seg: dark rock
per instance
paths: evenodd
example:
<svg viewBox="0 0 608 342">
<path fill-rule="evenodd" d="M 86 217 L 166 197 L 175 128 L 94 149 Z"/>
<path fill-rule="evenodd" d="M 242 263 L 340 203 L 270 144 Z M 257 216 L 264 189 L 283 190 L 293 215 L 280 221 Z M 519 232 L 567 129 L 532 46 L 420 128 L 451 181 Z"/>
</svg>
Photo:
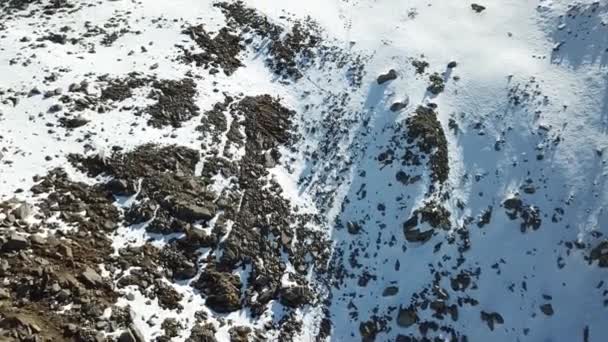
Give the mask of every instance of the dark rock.
<svg viewBox="0 0 608 342">
<path fill-rule="evenodd" d="M 552 305 L 549 303 L 547 303 L 540 306 L 540 310 L 546 315 L 548 316 L 552 316 L 554 313 L 554 311 Z"/>
<path fill-rule="evenodd" d="M 397 79 L 398 75 L 396 71 L 394 69 L 390 69 L 386 74 L 381 74 L 379 77 L 378 75 L 377 82 L 380 86 L 381 85 L 389 81 Z"/>
<path fill-rule="evenodd" d="M 430 83 L 431 83 L 427 88 L 428 91 L 434 95 L 438 95 L 439 93 L 443 92 L 445 88 L 444 79 L 438 73 L 434 73 L 429 76 Z"/>
<path fill-rule="evenodd" d="M 103 278 L 93 269 L 87 266 L 83 272 L 82 272 L 80 277 L 84 282 L 93 287 L 97 287 L 103 285 L 104 283 Z"/>
<path fill-rule="evenodd" d="M 471 6 L 472 10 L 473 10 L 478 13 L 480 13 L 486 9 L 486 7 L 475 3 L 474 2 Z"/>
<path fill-rule="evenodd" d="M 406 240 L 410 242 L 419 243 L 423 243 L 429 241 L 433 235 L 433 230 L 428 230 L 423 232 L 418 229 L 411 229 L 413 230 L 408 230 L 404 232 Z"/>
<path fill-rule="evenodd" d="M 208 268 L 202 273 L 197 281 L 193 283 L 194 287 L 202 292 L 206 295 L 206 305 L 218 313 L 226 313 L 238 310 L 241 308 L 241 304 L 240 300 L 241 296 L 241 283 L 239 277 L 230 273 L 220 272 Z"/>
<path fill-rule="evenodd" d="M 590 257 L 590 261 L 592 262 L 598 259 L 598 263 L 599 267 L 604 268 L 608 268 L 608 240 L 605 240 L 600 243 L 595 247 L 591 250 Z"/>
<path fill-rule="evenodd" d="M 498 313 L 494 312 L 489 313 L 484 311 L 481 311 L 481 317 L 482 321 L 485 321 L 490 329 L 490 330 L 494 331 L 495 324 L 504 324 L 504 320 L 502 316 Z"/>
<path fill-rule="evenodd" d="M 437 115 L 432 108 L 419 106 L 416 110 L 415 115 L 406 120 L 406 124 L 408 128 L 408 143 L 413 143 L 415 142 L 420 151 L 430 155 L 428 163 L 430 167 L 433 180 L 442 183 L 448 179 L 449 171 L 447 140 L 441 124 L 437 119 Z"/>
<path fill-rule="evenodd" d="M 196 89 L 196 85 L 192 79 L 186 78 L 180 81 L 172 80 L 155 81 L 152 85 L 153 89 L 151 97 L 156 98 L 157 102 L 145 109 L 145 112 L 151 116 L 149 123 L 152 126 L 159 128 L 169 125 L 176 127 L 180 127 L 182 122 L 188 121 L 195 116 L 199 115 L 199 109 L 195 102 L 195 98 L 198 93 Z"/>
<path fill-rule="evenodd" d="M 384 289 L 382 295 L 384 297 L 393 296 L 397 294 L 399 290 L 399 288 L 395 286 L 389 286 Z"/>
<path fill-rule="evenodd" d="M 61 122 L 62 126 L 68 129 L 73 129 L 78 128 L 84 126 L 89 123 L 89 120 L 82 118 L 84 117 L 77 116 L 79 117 L 69 118 L 61 118 L 60 120 L 60 124 Z"/>
<path fill-rule="evenodd" d="M 308 287 L 304 286 L 291 286 L 293 287 L 282 288 L 280 291 L 280 301 L 283 305 L 294 308 L 300 307 L 310 303 L 312 298 L 312 294 Z"/>
<path fill-rule="evenodd" d="M 215 216 L 213 209 L 206 207 L 197 205 L 192 203 L 184 202 L 178 202 L 173 209 L 173 212 L 176 217 L 184 220 L 190 222 L 201 220 L 207 221 L 211 219 Z"/>
<path fill-rule="evenodd" d="M 211 323 L 203 325 L 198 324 L 193 327 L 191 331 L 190 335 L 186 340 L 186 342 L 217 342 L 217 339 L 215 337 L 215 329 Z"/>
<path fill-rule="evenodd" d="M 33 206 L 28 203 L 23 202 L 25 203 L 20 204 L 12 213 L 17 219 L 26 219 L 32 214 Z"/>
<path fill-rule="evenodd" d="M 60 104 L 55 104 L 48 108 L 48 113 L 55 113 L 59 112 L 63 110 L 63 106 Z"/>
<path fill-rule="evenodd" d="M 2 246 L 2 251 L 6 252 L 10 252 L 19 251 L 25 249 L 29 247 L 30 243 L 27 237 L 16 233 L 12 233 L 8 238 L 6 242 Z"/>
<path fill-rule="evenodd" d="M 347 224 L 347 229 L 349 233 L 354 235 L 357 234 L 361 231 L 361 226 L 357 222 L 349 221 Z"/>
<path fill-rule="evenodd" d="M 402 327 L 406 328 L 411 326 L 417 322 L 418 321 L 418 317 L 416 312 L 414 308 L 411 307 L 407 308 L 402 308 L 402 306 L 399 310 L 397 317 L 397 324 L 401 327 Z"/>
<path fill-rule="evenodd" d="M 405 99 L 405 100 L 401 102 L 397 102 L 393 103 L 390 107 L 390 110 L 393 112 L 397 112 L 402 110 L 406 108 L 409 104 L 409 99 Z"/>
<path fill-rule="evenodd" d="M 376 321 L 374 320 L 364 322 L 360 323 L 359 330 L 361 337 L 362 342 L 372 342 L 376 340 L 376 337 L 380 330 Z"/>
</svg>

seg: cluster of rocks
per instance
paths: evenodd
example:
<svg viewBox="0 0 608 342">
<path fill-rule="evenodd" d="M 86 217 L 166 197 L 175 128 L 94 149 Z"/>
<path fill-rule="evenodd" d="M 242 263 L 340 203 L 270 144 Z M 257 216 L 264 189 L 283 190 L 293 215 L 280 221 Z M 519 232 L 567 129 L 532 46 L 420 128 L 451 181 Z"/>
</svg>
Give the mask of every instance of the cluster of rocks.
<svg viewBox="0 0 608 342">
<path fill-rule="evenodd" d="M 219 72 L 218 68 L 222 68 L 225 74 L 229 76 L 244 64 L 238 58 L 239 53 L 244 49 L 239 36 L 232 33 L 228 27 L 223 28 L 212 38 L 209 33 L 205 30 L 203 24 L 184 29 L 182 33 L 187 35 L 204 51 L 199 53 L 191 51 L 183 47 L 183 60 L 188 63 L 194 63 L 198 67 L 203 67 L 208 70 L 211 75 Z"/>
<path fill-rule="evenodd" d="M 262 41 L 258 46 L 254 47 L 259 52 L 264 52 L 268 55 L 267 64 L 276 74 L 284 78 L 300 79 L 303 75 L 302 71 L 309 67 L 315 57 L 315 50 L 321 46 L 320 30 L 312 20 L 302 20 L 294 22 L 290 30 L 286 32 L 282 27 L 274 23 L 265 16 L 250 8 L 246 7 L 242 1 L 224 2 L 216 3 L 215 6 L 221 9 L 227 19 L 229 27 L 240 31 L 239 36 L 250 35 L 245 41 L 246 45 L 254 43 L 254 38 Z"/>
<path fill-rule="evenodd" d="M 402 224 L 406 240 L 410 242 L 418 242 L 423 243 L 428 241 L 433 235 L 433 229 L 439 228 L 445 230 L 449 230 L 451 227 L 450 219 L 451 213 L 444 207 L 436 201 L 428 201 L 420 208 L 415 210 L 410 218 Z M 425 231 L 422 231 L 416 227 L 422 223 L 427 223 L 433 228 Z"/>
<path fill-rule="evenodd" d="M 0 339 L 23 341 L 46 341 L 63 340 L 106 341 L 105 333 L 138 333 L 131 325 L 132 317 L 128 308 L 114 306 L 118 296 L 110 279 L 101 275 L 99 264 L 112 264 L 112 247 L 106 233 L 112 231 L 118 218 L 116 209 L 103 191 L 81 183 L 70 182 L 61 170 L 53 170 L 31 190 L 37 194 L 44 194 L 36 205 L 11 201 L 0 204 L 0 216 L 4 218 L 0 234 Z M 63 221 L 76 229 L 60 227 L 54 220 L 57 214 Z M 112 313 L 108 316 L 103 314 L 108 310 Z"/>
<path fill-rule="evenodd" d="M 521 221 L 520 227 L 523 234 L 529 229 L 536 230 L 541 227 L 542 221 L 540 210 L 538 207 L 531 205 L 525 204 L 523 200 L 518 196 L 514 196 L 505 200 L 502 204 L 508 217 L 512 220 L 519 218 Z"/>
<path fill-rule="evenodd" d="M 432 106 L 419 106 L 416 110 L 413 116 L 407 118 L 405 122 L 408 129 L 407 134 L 407 140 L 410 144 L 415 143 L 419 151 L 425 153 L 428 157 L 428 166 L 433 180 L 442 183 L 448 179 L 449 169 L 447 142 L 443 128 L 437 118 L 437 114 Z M 403 159 L 409 164 L 419 165 L 421 157 L 410 149 L 407 149 Z"/>
<path fill-rule="evenodd" d="M 214 291 L 225 299 L 241 297 L 240 286 L 230 273 L 249 264 L 252 268 L 241 304 L 235 299 L 228 308 L 221 308 L 233 311 L 243 305 L 249 307 L 254 315 L 262 314 L 270 300 L 278 300 L 286 306 L 295 308 L 311 303 L 314 298 L 304 277 L 311 263 L 321 268 L 328 256 L 328 247 L 321 234 L 315 234 L 303 225 L 311 218 L 294 213 L 288 201 L 283 198 L 279 185 L 268 179 L 268 168 L 273 167 L 280 159 L 279 146 L 291 144 L 294 138 L 290 132 L 291 118 L 294 113 L 281 105 L 279 101 L 267 95 L 253 97 L 245 97 L 238 101 L 230 101 L 214 105 L 214 111 L 224 111 L 233 118 L 227 137 L 233 145 L 244 147 L 245 153 L 240 160 L 232 161 L 221 155 L 213 155 L 208 158 L 203 169 L 203 175 L 210 178 L 218 174 L 226 178 L 236 177 L 238 186 L 222 193 L 218 201 L 234 202 L 234 198 L 241 198 L 239 210 L 227 207 L 215 225 L 221 225 L 227 220 L 233 222 L 231 232 L 221 245 L 222 255 L 217 263 L 210 263 L 202 273 L 212 272 L 213 276 L 206 276 L 205 288 L 209 288 L 209 281 L 226 284 L 221 291 Z M 281 260 L 281 252 L 286 252 L 298 273 L 288 275 L 301 285 L 292 288 L 281 286 L 281 278 L 286 271 L 286 265 Z M 301 244 L 297 249 L 294 244 L 296 240 Z M 312 254 L 311 262 L 306 260 Z"/>
</svg>

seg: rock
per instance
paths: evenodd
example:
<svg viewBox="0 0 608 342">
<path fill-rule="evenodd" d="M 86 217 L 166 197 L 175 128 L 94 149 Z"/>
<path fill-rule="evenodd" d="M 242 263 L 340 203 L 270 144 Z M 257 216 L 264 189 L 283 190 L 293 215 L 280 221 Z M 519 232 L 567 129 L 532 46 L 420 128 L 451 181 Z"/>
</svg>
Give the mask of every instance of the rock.
<svg viewBox="0 0 608 342">
<path fill-rule="evenodd" d="M 19 219 L 23 220 L 28 218 L 32 213 L 33 207 L 28 203 L 23 202 L 19 207 L 18 207 L 13 211 L 13 215 L 18 219 Z"/>
<path fill-rule="evenodd" d="M 8 290 L 4 288 L 0 288 L 0 300 L 9 299 L 10 299 L 10 292 Z"/>
<path fill-rule="evenodd" d="M 423 232 L 419 229 L 410 229 L 412 230 L 407 230 L 404 232 L 406 240 L 410 242 L 418 242 L 422 243 L 427 242 L 431 238 L 433 234 L 433 230 L 428 230 Z"/>
<path fill-rule="evenodd" d="M 58 246 L 58 248 L 61 254 L 68 258 L 73 258 L 73 253 L 71 247 L 68 246 L 64 244 L 62 244 Z"/>
<path fill-rule="evenodd" d="M 385 288 L 382 294 L 383 297 L 387 297 L 396 295 L 398 293 L 399 289 L 398 287 L 394 286 L 390 286 Z"/>
<path fill-rule="evenodd" d="M 305 286 L 291 286 L 293 287 L 282 288 L 280 292 L 280 302 L 285 306 L 295 308 L 303 306 L 310 303 L 312 296 L 311 291 Z"/>
<path fill-rule="evenodd" d="M 361 335 L 361 341 L 364 342 L 372 342 L 376 340 L 376 337 L 379 331 L 378 323 L 374 320 L 364 322 L 360 323 L 359 330 L 359 331 Z"/>
<path fill-rule="evenodd" d="M 437 95 L 444 91 L 445 87 L 444 80 L 438 73 L 434 73 L 429 76 L 430 83 L 431 83 L 427 88 L 428 91 L 434 95 Z"/>
<path fill-rule="evenodd" d="M 215 337 L 215 329 L 212 324 L 208 323 L 209 324 L 202 325 L 198 324 L 193 327 L 191 331 L 190 335 L 186 340 L 186 342 L 217 342 L 217 339 Z"/>
<path fill-rule="evenodd" d="M 139 330 L 138 330 L 132 323 L 127 330 L 122 333 L 121 334 L 118 339 L 118 342 L 145 342 L 145 340 Z"/>
<path fill-rule="evenodd" d="M 200 220 L 204 220 L 207 221 L 211 219 L 215 216 L 213 210 L 207 207 L 197 205 L 193 203 L 177 203 L 173 209 L 175 216 L 188 222 L 192 222 Z"/>
<path fill-rule="evenodd" d="M 276 167 L 277 162 L 274 158 L 271 151 L 269 151 L 264 154 L 264 166 L 267 168 L 273 168 L 275 165 Z"/>
<path fill-rule="evenodd" d="M 455 61 L 450 61 L 447 66 L 450 69 L 452 69 L 456 67 L 457 66 L 457 62 Z"/>
<path fill-rule="evenodd" d="M 2 250 L 6 252 L 20 251 L 21 250 L 28 248 L 30 244 L 28 239 L 24 236 L 20 235 L 16 233 L 12 233 L 9 237 L 7 241 L 2 245 Z"/>
<path fill-rule="evenodd" d="M 135 342 L 145 342 L 145 340 L 142 334 L 138 328 L 132 323 L 129 326 L 129 330 L 135 339 Z"/>
<path fill-rule="evenodd" d="M 94 287 L 100 286 L 104 284 L 103 278 L 94 270 L 91 268 L 87 266 L 84 271 L 81 275 L 81 280 L 82 280 L 89 285 L 93 286 Z"/>
<path fill-rule="evenodd" d="M 494 331 L 495 324 L 504 324 L 504 320 L 502 316 L 499 314 L 495 312 L 490 313 L 483 311 L 481 311 L 481 317 L 482 321 L 485 321 L 490 329 L 490 330 Z"/>
<path fill-rule="evenodd" d="M 59 112 L 63 110 L 63 106 L 60 104 L 55 104 L 48 108 L 48 113 L 52 113 L 51 114 Z"/>
<path fill-rule="evenodd" d="M 78 331 L 79 330 L 77 325 L 72 323 L 68 324 L 67 324 L 64 329 L 68 335 L 75 335 Z"/>
<path fill-rule="evenodd" d="M 206 305 L 213 310 L 219 313 L 226 313 L 235 311 L 241 308 L 240 298 L 241 296 L 241 283 L 239 277 L 230 273 L 224 272 L 219 272 L 214 269 L 206 269 L 200 276 L 197 281 L 193 283 L 194 287 L 202 292 L 206 295 Z"/>
<path fill-rule="evenodd" d="M 603 268 L 607 268 L 608 266 L 608 240 L 605 240 L 600 243 L 595 247 L 591 250 L 590 257 L 591 262 L 598 260 L 598 263 L 599 267 Z"/>
<path fill-rule="evenodd" d="M 37 88 L 35 87 L 31 89 L 28 94 L 28 97 L 32 97 L 37 95 L 41 95 L 43 93 Z"/>
<path fill-rule="evenodd" d="M 250 341 L 249 335 L 251 334 L 252 330 L 250 327 L 242 326 L 235 326 L 237 327 L 233 327 L 229 330 L 230 340 L 232 342 L 246 342 Z"/>
<path fill-rule="evenodd" d="M 552 305 L 549 303 L 548 303 L 540 306 L 540 310 L 546 315 L 548 316 L 552 316 L 554 313 L 554 311 Z"/>
<path fill-rule="evenodd" d="M 390 107 L 390 110 L 393 112 L 397 112 L 402 110 L 406 108 L 409 104 L 409 98 L 407 98 L 402 101 L 393 103 Z"/>
<path fill-rule="evenodd" d="M 347 229 L 349 233 L 354 235 L 359 233 L 361 231 L 361 227 L 358 223 L 350 221 L 347 224 Z"/>
<path fill-rule="evenodd" d="M 486 7 L 475 3 L 474 2 L 471 6 L 472 10 L 473 10 L 478 13 L 480 13 L 486 9 Z"/>
<path fill-rule="evenodd" d="M 41 246 L 46 244 L 46 239 L 40 235 L 36 234 L 30 236 L 30 240 L 33 245 Z"/>
<path fill-rule="evenodd" d="M 78 128 L 84 126 L 89 123 L 89 120 L 85 119 L 80 116 L 76 116 L 78 117 L 70 118 L 61 118 L 60 122 L 65 128 L 69 129 L 73 129 Z"/>
<path fill-rule="evenodd" d="M 397 73 L 394 69 L 390 69 L 388 73 L 378 76 L 377 81 L 378 84 L 381 85 L 387 82 L 395 79 L 398 77 Z"/>
<path fill-rule="evenodd" d="M 397 324 L 402 327 L 406 328 L 411 326 L 417 322 L 418 321 L 418 317 L 415 310 L 411 307 L 405 309 L 400 307 L 399 312 L 397 318 Z"/>
</svg>

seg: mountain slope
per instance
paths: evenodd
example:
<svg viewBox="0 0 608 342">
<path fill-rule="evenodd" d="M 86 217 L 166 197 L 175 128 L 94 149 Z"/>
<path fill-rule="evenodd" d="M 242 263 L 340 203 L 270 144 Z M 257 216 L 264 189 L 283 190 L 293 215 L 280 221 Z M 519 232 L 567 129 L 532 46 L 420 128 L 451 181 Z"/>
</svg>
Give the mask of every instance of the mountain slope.
<svg viewBox="0 0 608 342">
<path fill-rule="evenodd" d="M 9 1 L 0 1 L 0 183 L 0 279 L 0 336 L 5 339 L 159 341 L 347 340 L 380 341 L 597 341 L 607 332 L 603 320 L 608 300 L 604 281 L 608 258 L 606 193 L 607 32 L 608 6 L 605 2 L 517 1 L 478 3 L 364 0 L 231 2 L 195 1 Z"/>
</svg>

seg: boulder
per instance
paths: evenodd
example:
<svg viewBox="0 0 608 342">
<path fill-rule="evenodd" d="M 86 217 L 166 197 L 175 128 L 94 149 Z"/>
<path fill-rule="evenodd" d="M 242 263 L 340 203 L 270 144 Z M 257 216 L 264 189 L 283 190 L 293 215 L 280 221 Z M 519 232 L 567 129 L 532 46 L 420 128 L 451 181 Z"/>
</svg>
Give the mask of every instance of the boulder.
<svg viewBox="0 0 608 342">
<path fill-rule="evenodd" d="M 397 324 L 401 327 L 402 327 L 406 328 L 411 326 L 417 322 L 418 321 L 418 317 L 416 311 L 411 307 L 407 308 L 400 308 L 398 313 L 397 320 Z"/>
<path fill-rule="evenodd" d="M 551 304 L 549 303 L 548 303 L 540 306 L 540 310 L 546 315 L 548 316 L 552 316 L 554 314 L 554 310 Z"/>
<path fill-rule="evenodd" d="M 386 74 L 381 74 L 379 77 L 378 75 L 377 82 L 380 86 L 381 85 L 387 82 L 395 79 L 398 77 L 397 73 L 394 69 L 390 69 Z"/>
<path fill-rule="evenodd" d="M 312 296 L 311 291 L 305 286 L 291 286 L 293 287 L 282 288 L 280 291 L 280 301 L 282 305 L 294 308 L 301 307 L 305 305 L 310 303 Z"/>
<path fill-rule="evenodd" d="M 85 282 L 87 284 L 94 287 L 100 286 L 104 284 L 103 278 L 93 269 L 87 266 L 84 272 L 82 272 L 81 276 L 81 280 Z"/>
<path fill-rule="evenodd" d="M 31 245 L 27 237 L 16 233 L 12 233 L 8 238 L 6 242 L 2 245 L 2 249 L 4 252 L 8 252 L 19 251 L 27 248 Z"/>
<path fill-rule="evenodd" d="M 188 222 L 192 222 L 200 220 L 204 220 L 206 221 L 212 219 L 215 215 L 214 210 L 208 207 L 199 205 L 192 203 L 179 202 L 174 206 L 173 211 L 174 215 L 178 218 Z"/>
<path fill-rule="evenodd" d="M 32 213 L 32 206 L 28 203 L 23 202 L 19 207 L 18 207 L 13 211 L 13 215 L 18 219 L 27 219 Z"/>
</svg>

